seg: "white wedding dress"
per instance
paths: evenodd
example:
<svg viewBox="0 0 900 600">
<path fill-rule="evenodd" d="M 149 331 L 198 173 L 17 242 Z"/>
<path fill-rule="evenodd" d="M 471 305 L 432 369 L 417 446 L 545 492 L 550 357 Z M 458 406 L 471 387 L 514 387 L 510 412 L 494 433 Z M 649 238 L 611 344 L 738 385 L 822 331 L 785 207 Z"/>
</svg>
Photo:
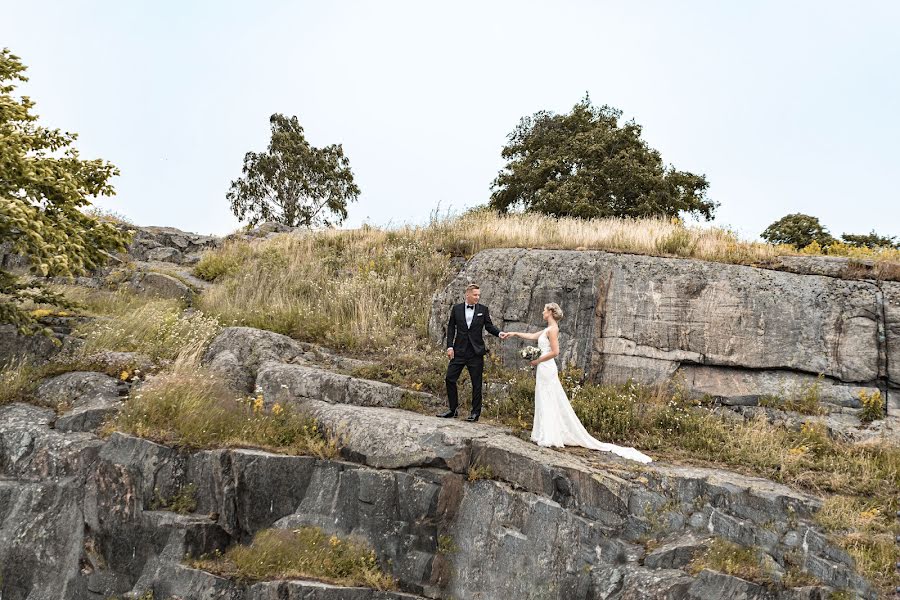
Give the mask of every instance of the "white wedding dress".
<svg viewBox="0 0 900 600">
<path fill-rule="evenodd" d="M 648 464 L 652 459 L 634 448 L 618 446 L 613 444 L 601 442 L 590 435 L 584 427 L 573 410 L 559 379 L 556 361 L 552 359 L 541 362 L 536 366 L 536 376 L 534 418 L 531 440 L 541 446 L 550 447 L 577 446 L 614 453 L 625 458 Z M 546 328 L 538 338 L 538 346 L 545 356 L 551 349 Z"/>
</svg>

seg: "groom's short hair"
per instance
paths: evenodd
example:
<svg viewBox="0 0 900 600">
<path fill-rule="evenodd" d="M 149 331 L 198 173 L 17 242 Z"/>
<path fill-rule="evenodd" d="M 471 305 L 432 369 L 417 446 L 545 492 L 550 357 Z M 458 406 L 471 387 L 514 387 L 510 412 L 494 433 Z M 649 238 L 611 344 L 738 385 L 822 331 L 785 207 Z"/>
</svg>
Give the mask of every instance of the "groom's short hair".
<svg viewBox="0 0 900 600">
<path fill-rule="evenodd" d="M 466 294 L 467 293 L 471 290 L 478 289 L 480 289 L 480 286 L 474 283 L 470 283 L 465 289 Z"/>
</svg>

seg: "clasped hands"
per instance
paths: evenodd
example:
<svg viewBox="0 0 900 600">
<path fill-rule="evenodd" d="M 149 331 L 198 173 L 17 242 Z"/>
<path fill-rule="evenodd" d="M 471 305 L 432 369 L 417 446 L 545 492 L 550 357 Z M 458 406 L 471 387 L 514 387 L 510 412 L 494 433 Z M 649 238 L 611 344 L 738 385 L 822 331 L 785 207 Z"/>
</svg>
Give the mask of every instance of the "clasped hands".
<svg viewBox="0 0 900 600">
<path fill-rule="evenodd" d="M 498 336 L 502 341 L 510 337 L 515 337 L 515 332 L 505 332 L 501 331 Z M 447 352 L 448 357 L 452 360 L 455 354 L 453 348 L 448 348 L 446 352 Z"/>
</svg>

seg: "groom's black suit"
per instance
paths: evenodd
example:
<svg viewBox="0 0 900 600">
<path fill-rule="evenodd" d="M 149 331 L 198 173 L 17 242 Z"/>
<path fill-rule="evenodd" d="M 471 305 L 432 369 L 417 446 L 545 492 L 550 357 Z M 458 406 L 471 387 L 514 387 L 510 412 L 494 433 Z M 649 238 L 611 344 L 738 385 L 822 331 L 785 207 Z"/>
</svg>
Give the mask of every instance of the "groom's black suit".
<svg viewBox="0 0 900 600">
<path fill-rule="evenodd" d="M 491 321 L 488 308 L 481 304 L 475 304 L 472 313 L 471 326 L 467 326 L 465 302 L 452 307 L 447 328 L 447 348 L 453 348 L 454 356 L 450 361 L 445 379 L 450 411 L 456 413 L 458 402 L 457 381 L 464 367 L 468 369 L 472 385 L 472 416 L 476 417 L 480 416 L 482 401 L 482 381 L 484 365 L 484 356 L 487 352 L 482 332 L 485 328 L 491 334 L 499 337 L 500 331 Z"/>
</svg>

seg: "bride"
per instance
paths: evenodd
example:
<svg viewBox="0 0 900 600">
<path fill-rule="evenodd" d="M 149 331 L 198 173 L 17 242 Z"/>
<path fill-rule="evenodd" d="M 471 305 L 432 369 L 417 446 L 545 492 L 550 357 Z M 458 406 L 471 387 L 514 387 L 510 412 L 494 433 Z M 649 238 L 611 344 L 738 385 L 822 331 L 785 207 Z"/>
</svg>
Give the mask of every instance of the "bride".
<svg viewBox="0 0 900 600">
<path fill-rule="evenodd" d="M 563 317 L 563 312 L 557 303 L 549 303 L 544 306 L 542 316 L 549 326 L 538 333 L 507 332 L 507 337 L 517 337 L 528 340 L 537 340 L 538 346 L 542 352 L 541 356 L 530 362 L 536 369 L 534 420 L 530 439 L 541 446 L 547 447 L 580 446 L 592 449 L 610 452 L 626 458 L 648 464 L 652 459 L 635 449 L 602 442 L 590 436 L 573 410 L 559 379 L 555 357 L 559 355 L 558 336 L 558 323 Z"/>
</svg>

